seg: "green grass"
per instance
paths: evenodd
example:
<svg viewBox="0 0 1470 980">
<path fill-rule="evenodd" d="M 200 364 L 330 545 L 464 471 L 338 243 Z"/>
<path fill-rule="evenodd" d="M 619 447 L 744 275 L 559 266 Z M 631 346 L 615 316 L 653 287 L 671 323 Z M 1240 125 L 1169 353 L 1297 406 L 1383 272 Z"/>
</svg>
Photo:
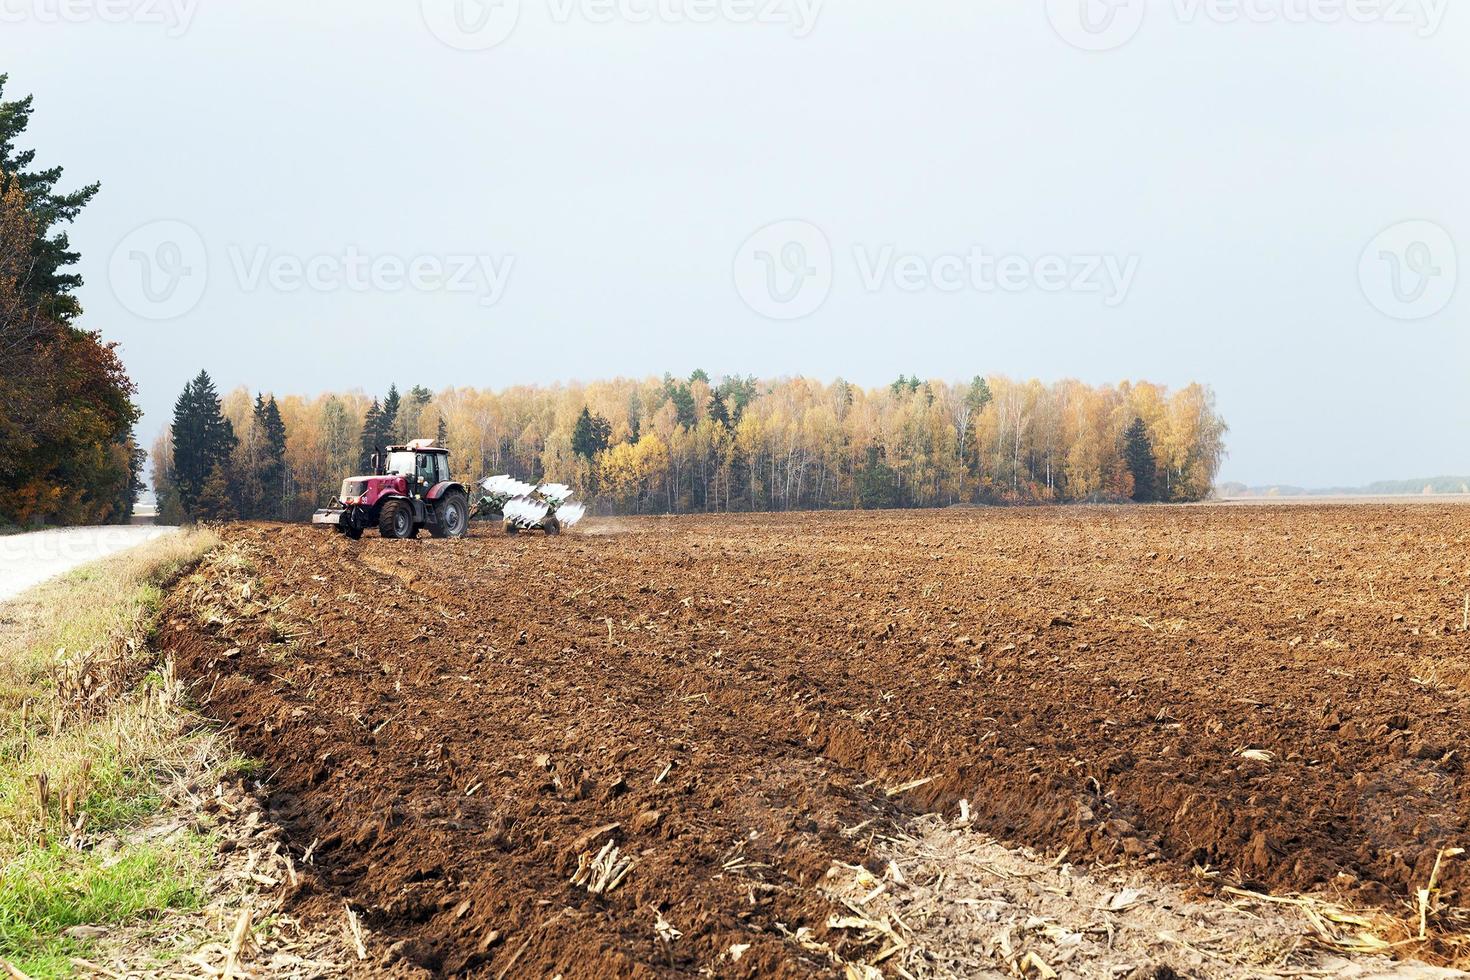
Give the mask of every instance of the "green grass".
<svg viewBox="0 0 1470 980">
<path fill-rule="evenodd" d="M 191 909 L 200 903 L 203 873 L 212 844 L 204 837 L 192 836 L 169 845 L 134 845 L 115 855 L 77 852 L 59 845 L 33 849 L 7 866 L 0 880 L 0 955 L 34 978 L 73 975 L 70 957 L 85 955 L 91 942 L 65 936 L 66 929 L 78 925 L 113 926 L 172 909 Z"/>
<path fill-rule="evenodd" d="M 69 957 L 84 954 L 91 942 L 62 935 L 73 925 L 118 925 L 167 909 L 191 907 L 199 901 L 200 884 L 212 850 L 201 837 L 155 844 L 139 840 L 133 829 L 161 810 L 164 786 L 176 779 L 217 777 L 235 764 L 216 735 L 200 729 L 180 702 L 181 686 L 171 681 L 149 645 L 169 585 L 218 542 L 211 533 L 195 531 L 172 534 L 44 584 L 0 605 L 0 955 L 33 977 L 72 975 Z M 91 676 L 107 693 L 85 713 L 73 712 L 58 688 L 59 668 L 81 652 L 92 654 Z M 61 795 L 71 791 L 86 822 L 79 848 L 64 845 L 72 830 L 62 819 Z M 37 787 L 43 775 L 51 790 L 44 804 Z M 105 840 L 108 853 L 91 849 Z"/>
</svg>

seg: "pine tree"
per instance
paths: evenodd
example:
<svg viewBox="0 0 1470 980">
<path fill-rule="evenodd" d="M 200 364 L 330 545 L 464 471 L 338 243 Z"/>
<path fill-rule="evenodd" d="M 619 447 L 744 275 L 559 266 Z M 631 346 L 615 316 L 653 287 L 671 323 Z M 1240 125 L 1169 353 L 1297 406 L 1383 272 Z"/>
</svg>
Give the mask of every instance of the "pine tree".
<svg viewBox="0 0 1470 980">
<path fill-rule="evenodd" d="M 261 513 L 248 516 L 262 516 L 278 519 L 285 517 L 289 473 L 285 463 L 286 443 L 286 430 L 274 396 L 265 402 L 258 394 L 253 414 L 257 442 L 259 483 L 263 492 Z"/>
<path fill-rule="evenodd" d="M 57 193 L 54 189 L 64 173 L 61 167 L 33 169 L 35 151 L 17 149 L 16 142 L 27 128 L 33 107 L 31 95 L 16 101 L 6 102 L 0 99 L 0 195 L 16 187 L 24 194 L 34 221 L 32 249 L 33 265 L 22 285 L 33 303 L 50 315 L 65 321 L 73 320 L 80 312 L 80 307 L 71 293 L 83 284 L 81 275 L 62 271 L 78 261 L 80 255 L 71 249 L 67 234 L 56 227 L 71 222 L 99 191 L 99 185 L 94 183 L 69 193 Z M 0 97 L 8 80 L 8 75 L 0 74 Z"/>
<path fill-rule="evenodd" d="M 1145 422 L 1137 416 L 1125 433 L 1125 461 L 1133 480 L 1132 499 L 1137 502 L 1149 502 L 1157 499 L 1155 486 L 1157 465 Z"/>
<path fill-rule="evenodd" d="M 573 453 L 587 460 L 591 461 L 597 450 L 594 439 L 592 419 L 589 408 L 584 406 L 574 426 L 571 441 L 571 446 Z"/>
<path fill-rule="evenodd" d="M 400 417 L 401 397 L 395 385 L 390 385 L 390 389 L 382 404 L 380 432 L 383 444 L 392 444 L 398 432 Z"/>
<path fill-rule="evenodd" d="M 446 421 L 442 413 L 438 419 L 435 441 L 438 446 L 447 446 L 448 436 L 448 430 Z"/>
<path fill-rule="evenodd" d="M 728 407 L 731 427 L 738 426 L 746 407 L 758 397 L 759 391 L 754 376 L 748 376 L 743 379 L 738 376 L 725 376 L 717 390 Z"/>
<path fill-rule="evenodd" d="M 722 395 L 717 389 L 713 394 L 707 411 L 710 418 L 718 423 L 727 430 L 731 427 L 731 420 Z"/>
<path fill-rule="evenodd" d="M 862 509 L 880 509 L 897 507 L 899 502 L 897 473 L 887 464 L 882 447 L 868 446 L 865 463 L 855 472 L 854 479 L 858 506 Z"/>
<path fill-rule="evenodd" d="M 677 423 L 691 430 L 697 423 L 696 410 L 692 393 L 690 387 L 686 384 L 677 384 L 670 387 L 669 393 L 675 407 Z"/>
<path fill-rule="evenodd" d="M 983 376 L 976 375 L 972 380 L 966 393 L 966 402 L 974 413 L 978 414 L 992 399 L 992 395 L 986 380 Z"/>
<path fill-rule="evenodd" d="M 607 448 L 610 440 L 611 426 L 607 419 L 599 415 L 595 416 L 591 414 L 589 409 L 584 407 L 573 428 L 572 441 L 572 449 L 575 454 L 582 457 L 590 462 L 600 452 Z"/>
<path fill-rule="evenodd" d="M 172 430 L 173 438 L 174 482 L 181 506 L 186 515 L 194 517 L 196 507 L 206 484 L 216 469 L 220 470 L 221 486 L 229 486 L 225 477 L 236 442 L 232 427 L 222 414 L 220 398 L 207 372 L 202 372 L 187 385 L 176 403 Z"/>
<path fill-rule="evenodd" d="M 73 220 L 98 189 L 93 185 L 65 195 L 54 190 L 62 176 L 62 168 L 36 169 L 34 151 L 17 147 L 29 123 L 33 100 L 0 101 L 0 522 L 96 523 L 127 520 L 141 466 L 132 431 L 140 415 L 132 399 L 136 392 L 113 343 L 71 324 L 81 310 L 71 293 L 82 283 L 79 275 L 65 271 L 79 259 L 60 227 Z M 0 73 L 0 94 L 7 79 Z"/>
<path fill-rule="evenodd" d="M 197 520 L 210 521 L 226 521 L 235 520 L 240 516 L 230 495 L 228 482 L 225 475 L 225 468 L 221 465 L 215 465 L 211 470 L 196 500 L 192 517 Z"/>
<path fill-rule="evenodd" d="M 630 394 L 628 407 L 629 419 L 629 435 L 628 442 L 636 444 L 641 436 L 641 426 L 642 402 L 636 390 Z"/>
<path fill-rule="evenodd" d="M 382 411 L 378 402 L 375 398 L 365 415 L 361 435 L 361 467 L 365 473 L 371 468 L 371 457 L 378 452 L 384 447 Z"/>
</svg>

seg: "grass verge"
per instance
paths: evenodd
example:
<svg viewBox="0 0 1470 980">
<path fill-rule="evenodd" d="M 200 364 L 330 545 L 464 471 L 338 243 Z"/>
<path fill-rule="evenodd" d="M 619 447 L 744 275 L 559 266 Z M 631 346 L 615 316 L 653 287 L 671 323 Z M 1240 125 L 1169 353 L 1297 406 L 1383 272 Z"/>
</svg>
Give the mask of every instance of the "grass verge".
<svg viewBox="0 0 1470 980">
<path fill-rule="evenodd" d="M 198 726 L 182 703 L 182 689 L 169 662 L 161 662 L 148 643 L 167 587 L 218 543 L 209 531 L 182 531 L 77 570 L 0 605 L 0 958 L 31 977 L 71 974 L 70 956 L 85 955 L 88 927 L 116 926 L 163 910 L 196 904 L 210 852 L 206 839 L 186 831 L 163 840 L 147 841 L 135 831 L 160 809 L 171 785 L 192 781 L 229 765 L 221 741 Z"/>
</svg>

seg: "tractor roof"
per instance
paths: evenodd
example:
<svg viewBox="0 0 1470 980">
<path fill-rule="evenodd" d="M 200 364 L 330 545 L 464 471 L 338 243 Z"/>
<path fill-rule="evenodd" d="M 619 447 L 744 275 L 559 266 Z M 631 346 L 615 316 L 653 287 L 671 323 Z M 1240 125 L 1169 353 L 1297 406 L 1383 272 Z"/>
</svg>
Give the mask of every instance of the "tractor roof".
<svg viewBox="0 0 1470 980">
<path fill-rule="evenodd" d="M 449 450 L 443 447 L 415 445 L 411 444 L 409 445 L 391 446 L 387 447 L 387 452 L 406 452 L 439 453 L 448 454 Z"/>
</svg>

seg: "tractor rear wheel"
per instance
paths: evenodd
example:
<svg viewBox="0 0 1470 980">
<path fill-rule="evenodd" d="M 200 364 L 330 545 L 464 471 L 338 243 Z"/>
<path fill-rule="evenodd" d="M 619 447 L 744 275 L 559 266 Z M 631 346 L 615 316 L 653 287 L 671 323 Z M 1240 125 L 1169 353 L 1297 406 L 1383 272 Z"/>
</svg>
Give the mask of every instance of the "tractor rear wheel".
<svg viewBox="0 0 1470 980">
<path fill-rule="evenodd" d="M 386 502 L 381 509 L 378 523 L 380 534 L 383 538 L 408 539 L 415 537 L 418 529 L 414 521 L 412 508 L 407 500 L 394 499 Z"/>
<path fill-rule="evenodd" d="M 449 491 L 437 504 L 438 523 L 430 528 L 434 537 L 458 538 L 466 536 L 468 525 L 468 507 L 465 495 L 458 491 Z"/>
</svg>

